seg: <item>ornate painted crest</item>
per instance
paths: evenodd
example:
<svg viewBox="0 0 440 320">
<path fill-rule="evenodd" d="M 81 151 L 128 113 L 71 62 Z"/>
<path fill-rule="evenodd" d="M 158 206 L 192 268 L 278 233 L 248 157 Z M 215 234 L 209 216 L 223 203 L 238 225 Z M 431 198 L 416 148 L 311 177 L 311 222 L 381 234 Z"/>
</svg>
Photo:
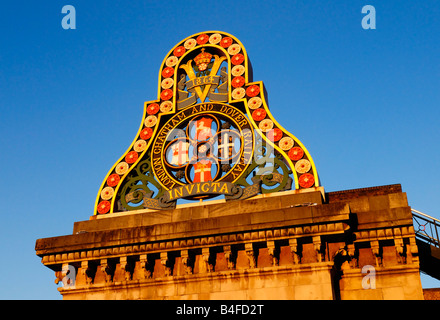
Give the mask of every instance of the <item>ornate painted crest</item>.
<svg viewBox="0 0 440 320">
<path fill-rule="evenodd" d="M 272 116 L 266 102 L 263 81 L 252 82 L 252 72 L 246 51 L 240 41 L 231 35 L 223 32 L 210 31 L 193 35 L 177 44 L 166 56 L 160 70 L 158 96 L 156 100 L 145 102 L 143 119 L 135 139 L 126 152 L 114 165 L 105 178 L 98 193 L 94 214 L 102 214 L 147 208 L 166 209 L 175 207 L 177 199 L 183 198 L 193 200 L 224 195 L 226 200 L 243 199 L 262 193 L 278 192 L 294 188 L 298 190 L 319 187 L 317 172 L 311 156 L 299 140 L 279 125 Z"/>
</svg>

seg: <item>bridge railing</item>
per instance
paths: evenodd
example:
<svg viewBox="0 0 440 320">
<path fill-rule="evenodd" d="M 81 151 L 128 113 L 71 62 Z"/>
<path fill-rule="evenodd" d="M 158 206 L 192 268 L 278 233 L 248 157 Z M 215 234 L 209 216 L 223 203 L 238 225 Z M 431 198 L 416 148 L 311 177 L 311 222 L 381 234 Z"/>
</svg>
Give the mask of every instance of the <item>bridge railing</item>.
<svg viewBox="0 0 440 320">
<path fill-rule="evenodd" d="M 418 238 L 436 247 L 440 248 L 440 240 L 439 236 L 440 232 L 440 220 L 432 217 L 415 209 L 411 209 L 413 217 L 413 221 L 415 233 Z"/>
</svg>

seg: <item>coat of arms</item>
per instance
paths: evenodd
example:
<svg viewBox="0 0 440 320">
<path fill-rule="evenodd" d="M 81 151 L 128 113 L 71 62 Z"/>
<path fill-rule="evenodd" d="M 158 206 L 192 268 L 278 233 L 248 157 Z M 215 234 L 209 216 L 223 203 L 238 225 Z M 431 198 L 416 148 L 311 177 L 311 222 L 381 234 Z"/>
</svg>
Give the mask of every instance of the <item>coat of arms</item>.
<svg viewBox="0 0 440 320">
<path fill-rule="evenodd" d="M 299 190 L 319 187 L 318 176 L 312 158 L 300 141 L 279 125 L 272 116 L 267 105 L 264 86 L 260 80 L 254 83 L 247 53 L 241 42 L 232 35 L 222 32 L 210 31 L 191 36 L 178 43 L 166 56 L 160 70 L 158 98 L 145 103 L 145 115 L 135 141 L 111 169 L 102 184 L 96 201 L 95 214 L 101 214 L 146 208 L 165 209 L 175 207 L 177 198 L 198 199 L 224 195 L 227 200 L 248 198 L 261 193 L 279 192 L 292 189 Z"/>
</svg>

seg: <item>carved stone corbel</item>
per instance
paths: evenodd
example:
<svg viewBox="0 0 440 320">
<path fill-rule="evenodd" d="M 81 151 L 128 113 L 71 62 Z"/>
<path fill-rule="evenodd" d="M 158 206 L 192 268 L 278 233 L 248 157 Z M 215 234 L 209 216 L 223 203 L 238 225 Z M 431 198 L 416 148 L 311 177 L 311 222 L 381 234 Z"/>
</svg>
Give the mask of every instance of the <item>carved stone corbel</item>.
<svg viewBox="0 0 440 320">
<path fill-rule="evenodd" d="M 291 251 L 293 262 L 296 265 L 300 263 L 300 255 L 299 255 L 297 239 L 289 239 L 289 244 Z"/>
<path fill-rule="evenodd" d="M 160 255 L 161 264 L 164 266 L 165 270 L 165 276 L 170 276 L 171 274 L 171 270 L 169 261 L 168 256 L 168 252 L 161 252 Z"/>
<path fill-rule="evenodd" d="M 185 273 L 189 275 L 193 273 L 193 271 L 191 265 L 191 261 L 190 259 L 188 250 L 181 250 L 181 259 L 183 266 L 184 264 Z"/>
<path fill-rule="evenodd" d="M 348 244 L 347 247 L 347 252 L 350 258 L 349 264 L 351 268 L 357 268 L 358 264 L 358 261 L 355 246 L 354 244 Z"/>
<path fill-rule="evenodd" d="M 418 248 L 415 237 L 410 237 L 409 240 L 410 241 L 409 246 L 412 259 L 411 258 L 411 263 L 419 263 Z"/>
<path fill-rule="evenodd" d="M 250 267 L 251 268 L 255 268 L 256 266 L 256 258 L 257 258 L 254 252 L 253 245 L 252 243 L 246 243 L 245 246 L 245 251 L 249 261 Z"/>
<path fill-rule="evenodd" d="M 202 259 L 205 265 L 205 272 L 212 272 L 213 270 L 213 265 L 214 264 L 210 263 L 210 249 L 208 248 L 202 248 Z"/>
<path fill-rule="evenodd" d="M 315 252 L 316 250 L 318 262 L 322 262 L 324 259 L 324 251 L 322 248 L 321 237 L 319 236 L 314 236 L 312 239 Z"/>
<path fill-rule="evenodd" d="M 141 273 L 144 279 L 148 279 L 152 277 L 152 273 L 149 269 L 149 265 L 150 265 L 148 258 L 146 254 L 142 254 L 144 255 L 140 255 L 139 260 L 139 264 L 142 271 L 142 273 Z"/>
<path fill-rule="evenodd" d="M 129 266 L 128 262 L 127 257 L 120 257 L 120 267 L 124 274 L 125 281 L 127 281 L 131 280 L 132 274 L 133 273 L 129 270 Z"/>
<path fill-rule="evenodd" d="M 92 283 L 93 281 L 94 273 L 91 269 L 91 265 L 90 265 L 88 260 L 81 262 L 81 266 L 78 271 L 75 282 L 76 286 L 88 285 Z"/>
<path fill-rule="evenodd" d="M 112 282 L 113 273 L 114 271 L 113 267 L 109 264 L 107 259 L 101 259 L 100 261 L 101 269 L 105 274 L 105 282 L 108 283 Z"/>
<path fill-rule="evenodd" d="M 63 270 L 59 270 L 61 271 L 55 271 L 55 284 L 57 284 L 62 281 L 63 277 L 64 277 L 63 272 Z"/>
<path fill-rule="evenodd" d="M 229 270 L 233 270 L 235 268 L 235 264 L 236 254 L 232 252 L 231 246 L 229 245 L 225 245 L 227 246 L 223 246 L 223 252 L 224 252 L 227 263 L 227 266 Z"/>
<path fill-rule="evenodd" d="M 382 265 L 382 259 L 380 251 L 379 241 L 375 240 L 374 241 L 370 241 L 370 245 L 372 250 L 372 252 L 375 258 L 376 262 L 376 266 L 379 267 Z"/>
<path fill-rule="evenodd" d="M 267 241 L 267 244 L 268 252 L 272 260 L 272 265 L 274 266 L 278 266 L 279 260 L 278 262 L 277 253 L 277 249 L 274 241 Z"/>
<path fill-rule="evenodd" d="M 406 263 L 405 247 L 404 248 L 403 238 L 395 238 L 394 241 L 395 246 L 397 254 L 398 262 L 399 263 L 401 264 Z"/>
</svg>

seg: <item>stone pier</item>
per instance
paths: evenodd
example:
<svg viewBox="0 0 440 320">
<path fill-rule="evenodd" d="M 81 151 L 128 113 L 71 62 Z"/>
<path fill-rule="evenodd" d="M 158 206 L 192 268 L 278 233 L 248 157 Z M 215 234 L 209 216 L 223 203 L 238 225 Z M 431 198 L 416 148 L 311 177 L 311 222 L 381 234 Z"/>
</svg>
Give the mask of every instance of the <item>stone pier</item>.
<svg viewBox="0 0 440 320">
<path fill-rule="evenodd" d="M 41 257 L 43 264 L 54 271 L 55 282 L 64 281 L 67 285 L 58 288 L 64 299 L 319 299 L 327 300 L 338 299 L 423 299 L 419 270 L 419 261 L 410 207 L 400 185 L 385 186 L 326 193 L 322 188 L 313 188 L 307 192 L 289 191 L 257 196 L 252 199 L 226 202 L 222 200 L 179 206 L 175 209 L 162 211 L 144 210 L 93 216 L 89 220 L 76 222 L 71 235 L 40 239 L 36 243 L 36 254 Z"/>
</svg>

